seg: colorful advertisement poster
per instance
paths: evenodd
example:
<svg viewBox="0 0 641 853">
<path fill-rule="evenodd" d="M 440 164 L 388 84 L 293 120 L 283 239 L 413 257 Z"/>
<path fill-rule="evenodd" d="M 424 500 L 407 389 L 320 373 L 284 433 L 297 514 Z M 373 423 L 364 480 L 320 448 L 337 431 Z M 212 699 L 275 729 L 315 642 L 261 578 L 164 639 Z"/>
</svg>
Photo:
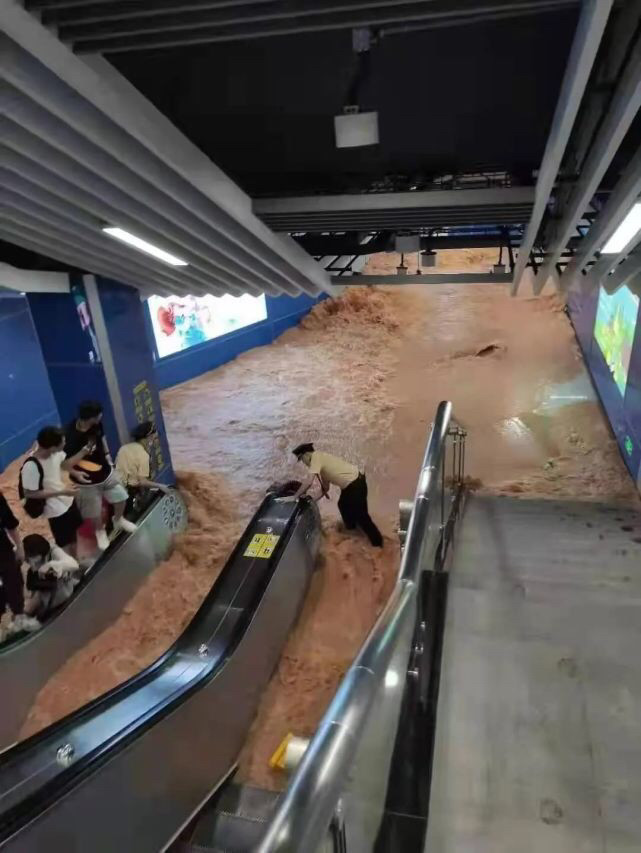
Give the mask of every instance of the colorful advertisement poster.
<svg viewBox="0 0 641 853">
<path fill-rule="evenodd" d="M 148 304 L 159 358 L 165 357 L 261 321 L 267 318 L 265 295 L 253 296 L 247 294 L 239 297 L 228 295 L 217 297 L 208 295 L 203 297 L 185 296 L 168 297 L 152 296 L 148 299 Z"/>
<path fill-rule="evenodd" d="M 599 299 L 594 329 L 594 336 L 610 370 L 621 395 L 625 393 L 639 307 L 639 299 L 625 285 L 611 295 L 602 287 L 600 288 Z"/>
</svg>

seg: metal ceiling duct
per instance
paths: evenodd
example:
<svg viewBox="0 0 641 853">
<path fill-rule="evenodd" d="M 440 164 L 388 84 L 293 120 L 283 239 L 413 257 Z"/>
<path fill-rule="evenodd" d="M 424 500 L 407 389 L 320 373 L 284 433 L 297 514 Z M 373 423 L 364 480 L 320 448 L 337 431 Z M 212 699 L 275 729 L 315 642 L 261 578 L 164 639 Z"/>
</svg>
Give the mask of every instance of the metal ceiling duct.
<svg viewBox="0 0 641 853">
<path fill-rule="evenodd" d="M 311 232 L 396 229 L 418 230 L 434 227 L 485 225 L 515 225 L 528 223 L 534 201 L 534 189 L 530 187 L 500 188 L 464 190 L 434 190 L 417 192 L 354 194 L 346 195 L 256 199 L 254 203 L 254 211 L 267 225 L 279 232 Z"/>
<path fill-rule="evenodd" d="M 212 294 L 270 293 L 296 295 L 303 292 L 313 295 L 332 288 L 328 274 L 293 241 L 275 234 L 252 213 L 250 199 L 105 61 L 98 57 L 85 61 L 76 56 L 22 8 L 10 0 L 0 7 L 0 237 L 58 260 L 138 286 L 144 292 Z M 189 266 L 174 268 L 110 238 L 101 231 L 104 224 L 117 225 L 186 260 Z"/>
</svg>

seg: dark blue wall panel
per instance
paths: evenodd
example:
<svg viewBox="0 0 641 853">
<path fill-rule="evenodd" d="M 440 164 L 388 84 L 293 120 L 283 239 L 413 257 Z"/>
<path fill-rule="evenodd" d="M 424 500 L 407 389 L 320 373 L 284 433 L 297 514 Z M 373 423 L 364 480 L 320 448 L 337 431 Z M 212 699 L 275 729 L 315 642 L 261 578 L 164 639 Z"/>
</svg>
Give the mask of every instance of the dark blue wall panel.
<svg viewBox="0 0 641 853">
<path fill-rule="evenodd" d="M 118 436 L 102 365 L 98 360 L 91 337 L 82 327 L 79 317 L 76 300 L 70 294 L 30 294 L 29 301 L 58 410 L 60 423 L 65 425 L 75 417 L 78 405 L 82 400 L 95 399 L 102 403 L 104 410 L 104 426 L 110 448 L 118 448 Z"/>
<path fill-rule="evenodd" d="M 7 465 L 31 446 L 38 431 L 45 424 L 58 422 L 58 412 L 27 300 L 24 296 L 7 292 L 0 295 L 0 470 L 4 470 Z"/>
<path fill-rule="evenodd" d="M 261 322 L 156 361 L 156 374 L 158 387 L 167 388 L 198 376 L 231 360 L 247 350 L 268 344 L 289 328 L 296 325 L 299 321 L 324 295 L 317 299 L 304 295 L 293 298 L 288 296 L 274 297 L 266 297 L 267 319 Z M 148 310 L 146 313 L 148 334 L 155 350 L 154 337 Z"/>
</svg>

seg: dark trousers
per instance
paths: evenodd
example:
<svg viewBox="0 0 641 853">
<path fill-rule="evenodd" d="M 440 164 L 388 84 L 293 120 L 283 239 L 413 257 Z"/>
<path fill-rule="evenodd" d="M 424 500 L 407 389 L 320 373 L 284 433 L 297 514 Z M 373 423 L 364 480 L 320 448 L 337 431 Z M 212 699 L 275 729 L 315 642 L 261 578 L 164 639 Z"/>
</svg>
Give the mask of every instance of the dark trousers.
<svg viewBox="0 0 641 853">
<path fill-rule="evenodd" d="M 18 615 L 24 613 L 24 597 L 23 576 L 19 565 L 13 555 L 3 555 L 0 555 L 0 578 L 2 585 L 0 588 L 0 617 L 2 614 L 7 604 L 14 615 Z"/>
<path fill-rule="evenodd" d="M 368 490 L 366 476 L 362 474 L 342 491 L 338 503 L 338 507 L 347 530 L 359 527 L 367 536 L 373 546 L 381 547 L 383 543 L 383 537 L 369 514 L 367 500 Z"/>
</svg>

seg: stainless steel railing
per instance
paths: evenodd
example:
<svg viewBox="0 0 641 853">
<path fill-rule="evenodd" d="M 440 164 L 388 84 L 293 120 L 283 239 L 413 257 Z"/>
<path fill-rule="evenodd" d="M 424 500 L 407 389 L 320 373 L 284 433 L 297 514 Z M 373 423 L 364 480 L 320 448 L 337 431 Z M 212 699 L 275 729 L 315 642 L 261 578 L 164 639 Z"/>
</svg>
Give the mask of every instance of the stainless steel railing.
<svg viewBox="0 0 641 853">
<path fill-rule="evenodd" d="M 445 486 L 446 481 L 445 460 L 448 435 L 454 438 L 452 486 L 463 481 L 463 460 L 464 432 L 458 427 L 450 428 L 452 404 L 443 401 L 438 407 L 426 449 L 408 527 L 397 582 L 391 596 L 342 682 L 296 770 L 261 843 L 255 850 L 260 853 L 314 853 L 327 837 L 329 826 L 337 822 L 337 810 L 342 824 L 345 819 L 340 801 L 351 784 L 349 777 L 357 755 L 361 755 L 364 732 L 369 731 L 374 752 L 381 739 L 371 719 L 373 705 L 383 686 L 398 686 L 399 674 L 410 653 L 410 639 L 416 613 L 418 581 L 423 570 L 433 565 L 446 517 Z M 390 708 L 382 710 L 391 718 L 401 708 L 402 684 L 393 692 Z M 381 774 L 387 759 L 379 749 Z M 366 794 L 370 812 L 374 798 L 370 792 Z"/>
</svg>

